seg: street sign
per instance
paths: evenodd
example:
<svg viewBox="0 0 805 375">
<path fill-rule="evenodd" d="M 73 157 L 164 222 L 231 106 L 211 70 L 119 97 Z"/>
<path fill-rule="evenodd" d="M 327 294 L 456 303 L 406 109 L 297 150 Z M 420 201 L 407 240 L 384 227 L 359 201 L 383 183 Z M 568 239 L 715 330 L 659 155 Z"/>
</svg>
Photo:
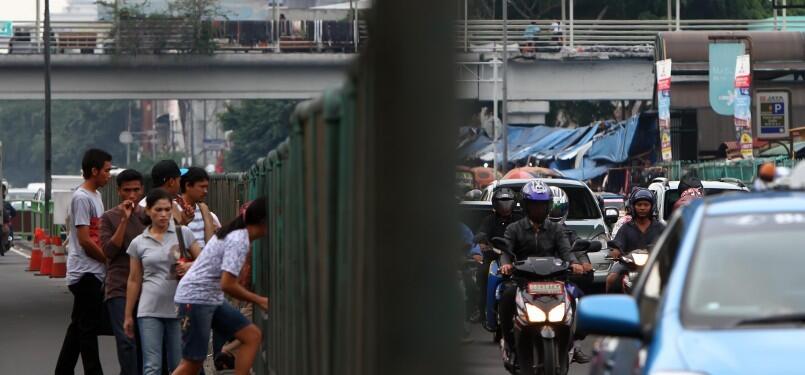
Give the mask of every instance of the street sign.
<svg viewBox="0 0 805 375">
<path fill-rule="evenodd" d="M 656 62 L 657 82 L 658 114 L 659 127 L 660 131 L 661 149 L 662 161 L 669 162 L 672 158 L 672 149 L 670 129 L 670 95 L 671 81 L 672 63 L 671 59 L 667 59 Z"/>
<path fill-rule="evenodd" d="M 757 137 L 760 139 L 779 139 L 788 137 L 790 125 L 789 119 L 790 109 L 790 92 L 786 91 L 759 91 L 755 93 L 756 101 L 756 121 Z"/>
<path fill-rule="evenodd" d="M 13 27 L 13 23 L 10 21 L 0 21 L 0 37 L 6 38 L 10 38 L 14 36 Z"/>
<path fill-rule="evenodd" d="M 224 139 L 203 139 L 203 146 L 204 150 L 211 151 L 221 151 L 227 149 L 227 141 Z"/>
<path fill-rule="evenodd" d="M 744 159 L 752 159 L 754 154 L 753 147 L 751 112 L 751 100 L 750 91 L 751 79 L 750 56 L 745 54 L 736 57 L 734 83 L 734 91 L 735 95 L 734 104 L 734 123 L 737 140 L 740 145 L 741 154 Z"/>
<path fill-rule="evenodd" d="M 743 43 L 738 42 L 736 43 L 711 43 L 709 46 L 709 99 L 710 105 L 716 113 L 728 116 L 734 114 L 733 107 L 735 96 L 735 75 L 736 61 L 737 57 L 745 53 L 745 48 Z"/>
</svg>

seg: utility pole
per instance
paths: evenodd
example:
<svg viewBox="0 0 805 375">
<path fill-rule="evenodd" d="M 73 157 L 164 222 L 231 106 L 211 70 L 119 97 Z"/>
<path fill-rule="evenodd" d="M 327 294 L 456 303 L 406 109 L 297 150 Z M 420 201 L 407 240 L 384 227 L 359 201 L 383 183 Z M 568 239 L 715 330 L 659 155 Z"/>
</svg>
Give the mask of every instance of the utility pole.
<svg viewBox="0 0 805 375">
<path fill-rule="evenodd" d="M 503 49 L 502 90 L 502 101 L 501 105 L 502 115 L 502 130 L 501 134 L 503 143 L 502 160 L 503 165 L 502 170 L 504 174 L 508 169 L 508 112 L 507 108 L 508 92 L 507 88 L 508 64 L 508 0 L 503 0 L 502 14 L 503 16 Z"/>
<path fill-rule="evenodd" d="M 45 101 L 44 137 L 45 161 L 45 185 L 44 208 L 44 220 L 46 232 L 51 235 L 52 218 L 50 216 L 50 204 L 52 189 L 52 174 L 51 127 L 51 76 L 50 21 L 50 0 L 45 0 L 44 13 L 44 34 L 45 48 L 44 57 Z"/>
</svg>

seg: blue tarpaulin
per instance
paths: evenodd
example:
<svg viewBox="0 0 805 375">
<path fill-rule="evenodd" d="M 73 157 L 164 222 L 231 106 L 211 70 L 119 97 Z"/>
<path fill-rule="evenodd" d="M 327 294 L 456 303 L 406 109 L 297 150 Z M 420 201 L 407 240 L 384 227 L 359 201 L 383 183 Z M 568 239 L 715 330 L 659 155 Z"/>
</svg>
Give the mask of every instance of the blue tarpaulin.
<svg viewBox="0 0 805 375">
<path fill-rule="evenodd" d="M 640 118 L 636 116 L 628 120 L 621 122 L 608 121 L 604 123 L 595 123 L 585 127 L 570 129 L 541 126 L 533 127 L 509 127 L 509 161 L 522 162 L 530 158 L 550 162 L 549 166 L 558 170 L 570 178 L 583 179 L 591 179 L 605 174 L 610 167 L 626 162 L 631 155 L 652 151 L 656 142 L 656 124 L 639 128 Z M 491 162 L 493 147 L 490 140 L 483 134 L 471 142 L 463 142 L 459 153 L 467 159 L 479 159 Z M 638 133 L 645 139 L 635 140 Z M 499 144 L 498 159 L 502 158 Z"/>
</svg>

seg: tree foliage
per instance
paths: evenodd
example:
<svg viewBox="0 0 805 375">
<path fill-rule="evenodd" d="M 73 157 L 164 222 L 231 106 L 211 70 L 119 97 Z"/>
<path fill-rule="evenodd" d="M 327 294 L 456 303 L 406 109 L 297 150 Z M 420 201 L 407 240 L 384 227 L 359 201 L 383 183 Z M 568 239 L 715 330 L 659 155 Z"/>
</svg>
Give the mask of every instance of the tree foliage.
<svg viewBox="0 0 805 375">
<path fill-rule="evenodd" d="M 126 147 L 118 142 L 119 133 L 126 129 L 129 101 L 54 101 L 52 109 L 52 165 L 54 174 L 80 174 L 81 157 L 84 150 L 91 147 L 101 148 L 113 155 L 113 163 L 120 165 L 125 163 Z M 4 175 L 14 186 L 44 180 L 44 103 L 40 101 L 0 101 L 0 139 L 3 143 Z"/>
<path fill-rule="evenodd" d="M 285 100 L 245 100 L 236 105 L 229 105 L 226 111 L 219 116 L 224 129 L 233 131 L 231 139 L 233 146 L 226 156 L 227 169 L 245 171 L 258 159 L 266 156 L 268 152 L 276 147 L 288 136 L 290 125 L 290 117 L 297 101 Z"/>
</svg>

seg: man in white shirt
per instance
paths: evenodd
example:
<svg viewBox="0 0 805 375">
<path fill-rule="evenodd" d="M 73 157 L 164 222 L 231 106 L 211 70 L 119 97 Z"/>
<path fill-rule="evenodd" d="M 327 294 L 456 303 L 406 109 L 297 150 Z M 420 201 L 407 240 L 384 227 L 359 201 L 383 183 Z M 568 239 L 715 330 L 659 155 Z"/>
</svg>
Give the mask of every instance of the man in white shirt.
<svg viewBox="0 0 805 375">
<path fill-rule="evenodd" d="M 181 177 L 180 182 L 182 194 L 182 201 L 184 205 L 194 208 L 194 215 L 192 221 L 186 224 L 188 228 L 192 231 L 196 240 L 203 247 L 221 225 L 216 215 L 209 210 L 209 208 L 204 201 L 208 193 L 209 183 L 209 176 L 205 170 L 199 167 L 190 167 Z"/>
<path fill-rule="evenodd" d="M 67 330 L 57 363 L 55 375 L 73 374 L 80 354 L 85 374 L 103 374 L 99 356 L 97 335 L 105 320 L 103 313 L 104 290 L 103 283 L 106 271 L 106 256 L 101 246 L 99 234 L 100 218 L 104 212 L 104 208 L 99 189 L 106 185 L 110 178 L 112 156 L 103 150 L 91 149 L 85 152 L 82 161 L 82 171 L 85 182 L 73 193 L 70 210 L 73 226 L 70 231 L 68 247 L 67 272 L 66 276 L 68 287 L 74 298 L 70 324 Z"/>
</svg>

